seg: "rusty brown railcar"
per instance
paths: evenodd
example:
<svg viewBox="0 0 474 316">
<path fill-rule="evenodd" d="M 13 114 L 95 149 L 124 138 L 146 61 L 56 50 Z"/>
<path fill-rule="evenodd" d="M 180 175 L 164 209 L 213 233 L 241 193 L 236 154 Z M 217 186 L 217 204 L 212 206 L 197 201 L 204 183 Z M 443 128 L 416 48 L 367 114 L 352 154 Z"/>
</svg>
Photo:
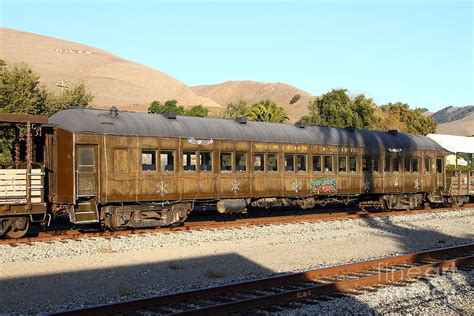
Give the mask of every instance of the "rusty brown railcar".
<svg viewBox="0 0 474 316">
<path fill-rule="evenodd" d="M 57 157 L 56 188 L 50 188 L 55 204 L 67 207 L 72 221 L 78 223 L 99 221 L 114 229 L 175 224 L 183 221 L 194 206 L 203 203 L 216 204 L 219 212 L 243 212 L 248 205 L 263 207 L 294 205 L 308 208 L 331 201 L 349 202 L 355 200 L 372 203 L 391 209 L 404 209 L 413 208 L 430 199 L 436 202 L 445 186 L 444 165 L 445 151 L 429 138 L 394 132 L 390 133 L 338 128 L 270 123 L 248 122 L 244 119 L 230 120 L 176 116 L 173 112 L 165 115 L 111 111 L 73 109 L 63 111 L 51 117 L 50 122 L 56 125 L 56 141 L 54 145 Z"/>
<path fill-rule="evenodd" d="M 45 156 L 43 168 L 46 174 L 44 201 L 48 202 L 49 213 L 54 215 L 66 211 L 73 223 L 99 223 L 111 229 L 175 225 L 183 222 L 194 207 L 201 205 L 215 205 L 220 213 L 245 212 L 248 207 L 298 206 L 305 209 L 331 202 L 349 203 L 355 202 L 362 206 L 372 206 L 388 209 L 412 209 L 427 203 L 464 203 L 473 188 L 469 177 L 467 188 L 463 184 L 455 191 L 456 177 L 447 178 L 444 170 L 446 151 L 430 138 L 391 131 L 386 132 L 312 126 L 300 122 L 294 125 L 273 123 L 247 122 L 245 118 L 234 119 L 220 119 L 177 116 L 173 113 L 157 114 L 122 112 L 112 110 L 68 109 L 53 115 L 45 127 L 53 130 L 45 134 Z"/>
</svg>

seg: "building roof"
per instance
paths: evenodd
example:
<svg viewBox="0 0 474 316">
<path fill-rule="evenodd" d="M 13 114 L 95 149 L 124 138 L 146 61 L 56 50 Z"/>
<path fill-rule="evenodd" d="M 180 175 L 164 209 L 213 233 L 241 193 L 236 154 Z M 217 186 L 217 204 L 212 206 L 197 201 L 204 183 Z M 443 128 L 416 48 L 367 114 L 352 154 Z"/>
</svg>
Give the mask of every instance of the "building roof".
<svg viewBox="0 0 474 316">
<path fill-rule="evenodd" d="M 49 123 L 54 124 L 65 130 L 74 133 L 90 133 L 103 134 L 193 138 L 198 139 L 211 139 L 257 141 L 265 142 L 355 146 L 376 148 L 411 149 L 420 149 L 443 150 L 440 146 L 431 139 L 423 136 L 401 133 L 390 134 L 386 132 L 362 130 L 353 130 L 342 128 L 311 126 L 301 128 L 291 124 L 254 122 L 248 121 L 245 125 L 232 119 L 222 119 L 181 116 L 171 119 L 163 115 L 134 112 L 117 112 L 105 110 L 81 109 L 67 109 L 57 113 L 49 118 Z"/>
<path fill-rule="evenodd" d="M 474 137 L 458 136 L 451 135 L 435 134 L 428 134 L 427 137 L 437 142 L 437 143 L 448 151 L 455 153 L 474 153 Z"/>
</svg>

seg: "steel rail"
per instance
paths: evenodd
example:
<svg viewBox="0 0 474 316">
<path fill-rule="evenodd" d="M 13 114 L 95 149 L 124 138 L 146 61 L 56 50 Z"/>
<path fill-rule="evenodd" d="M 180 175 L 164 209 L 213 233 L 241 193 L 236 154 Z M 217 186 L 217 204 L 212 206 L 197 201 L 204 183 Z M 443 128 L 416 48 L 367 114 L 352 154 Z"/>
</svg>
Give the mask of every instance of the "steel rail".
<svg viewBox="0 0 474 316">
<path fill-rule="evenodd" d="M 301 214 L 266 217 L 244 218 L 240 218 L 229 220 L 221 219 L 220 215 L 216 215 L 216 220 L 189 222 L 185 222 L 183 226 L 175 227 L 161 227 L 145 229 L 140 229 L 120 231 L 103 231 L 85 232 L 78 229 L 66 230 L 47 232 L 41 232 L 38 236 L 13 239 L 0 239 L 0 245 L 5 244 L 9 244 L 14 246 L 18 244 L 28 244 L 36 242 L 47 242 L 51 241 L 97 237 L 111 238 L 112 237 L 121 237 L 133 235 L 155 233 L 218 229 L 223 229 L 274 224 L 310 222 L 352 219 L 378 217 L 407 215 L 442 212 L 447 212 L 461 210 L 474 206 L 474 204 L 469 204 L 462 208 L 457 207 L 414 210 L 376 212 L 359 211 L 355 212 L 335 212 L 330 211 L 325 213 Z"/>
<path fill-rule="evenodd" d="M 278 305 L 286 302 L 302 300 L 339 293 L 349 293 L 355 290 L 362 290 L 382 284 L 392 284 L 396 282 L 402 282 L 432 273 L 438 273 L 462 266 L 468 266 L 472 268 L 474 264 L 474 243 L 462 246 L 445 248 L 399 256 L 379 259 L 363 262 L 332 267 L 244 282 L 192 291 L 91 307 L 82 309 L 56 313 L 55 315 L 81 316 L 86 315 L 104 315 L 133 312 L 138 313 L 148 311 L 169 314 L 184 315 L 188 314 L 197 315 L 222 314 L 245 311 L 272 305 Z"/>
</svg>

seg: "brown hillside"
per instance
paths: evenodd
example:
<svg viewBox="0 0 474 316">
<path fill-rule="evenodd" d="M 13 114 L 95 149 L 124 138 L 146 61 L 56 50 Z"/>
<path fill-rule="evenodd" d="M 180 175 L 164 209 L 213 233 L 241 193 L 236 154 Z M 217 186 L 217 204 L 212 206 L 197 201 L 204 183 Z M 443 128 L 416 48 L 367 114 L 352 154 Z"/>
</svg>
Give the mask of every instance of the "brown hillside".
<svg viewBox="0 0 474 316">
<path fill-rule="evenodd" d="M 469 136 L 474 135 L 474 112 L 459 120 L 454 121 L 446 123 L 438 124 L 437 130 L 436 132 L 440 134 L 458 135 L 463 136 Z"/>
<path fill-rule="evenodd" d="M 157 70 L 126 60 L 102 50 L 81 44 L 40 35 L 3 28 L 0 28 L 0 58 L 9 63 L 26 62 L 40 75 L 42 83 L 52 90 L 62 89 L 56 85 L 62 83 L 66 85 L 83 80 L 87 88 L 95 96 L 93 102 L 96 107 L 105 108 L 115 105 L 123 110 L 146 111 L 151 101 L 155 100 L 164 101 L 175 98 L 180 104 L 187 105 L 203 104 L 208 107 L 220 108 L 219 104 L 208 98 L 196 95 L 183 83 Z"/>
<path fill-rule="evenodd" d="M 303 115 L 308 113 L 307 107 L 309 102 L 316 98 L 304 91 L 289 85 L 282 83 L 266 83 L 251 81 L 228 81 L 220 84 L 196 86 L 190 88 L 198 95 L 211 98 L 216 102 L 224 106 L 232 102 L 237 102 L 241 100 L 245 101 L 249 105 L 268 99 L 283 107 L 288 111 L 291 121 L 296 121 Z M 290 105 L 290 102 L 295 95 L 299 95 L 302 97 L 296 102 Z"/>
</svg>

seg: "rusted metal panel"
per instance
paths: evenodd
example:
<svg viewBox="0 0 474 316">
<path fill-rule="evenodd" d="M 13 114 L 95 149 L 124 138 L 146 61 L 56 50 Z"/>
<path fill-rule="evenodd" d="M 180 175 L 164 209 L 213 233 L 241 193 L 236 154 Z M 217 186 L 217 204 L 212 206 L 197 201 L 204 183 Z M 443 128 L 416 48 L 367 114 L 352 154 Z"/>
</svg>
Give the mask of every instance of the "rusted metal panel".
<svg viewBox="0 0 474 316">
<path fill-rule="evenodd" d="M 29 122 L 33 124 L 44 124 L 48 123 L 48 117 L 43 115 L 22 114 L 10 113 L 0 113 L 0 122 L 17 123 L 25 123 Z"/>
<path fill-rule="evenodd" d="M 46 203 L 32 203 L 31 207 L 27 204 L 0 204 L 0 216 L 23 215 L 31 215 L 29 214 L 35 215 L 46 214 L 47 210 L 47 206 Z"/>
<path fill-rule="evenodd" d="M 101 135 L 91 134 L 76 134 L 75 139 L 75 143 L 78 144 L 100 144 L 102 138 Z"/>
<path fill-rule="evenodd" d="M 74 175 L 73 146 L 74 148 L 73 139 L 73 135 L 69 132 L 59 128 L 55 130 L 56 141 L 55 146 L 56 148 L 55 153 L 56 167 L 54 171 L 56 187 L 53 191 L 55 194 L 54 200 L 56 203 L 71 204 L 75 203 L 74 190 Z"/>
</svg>

